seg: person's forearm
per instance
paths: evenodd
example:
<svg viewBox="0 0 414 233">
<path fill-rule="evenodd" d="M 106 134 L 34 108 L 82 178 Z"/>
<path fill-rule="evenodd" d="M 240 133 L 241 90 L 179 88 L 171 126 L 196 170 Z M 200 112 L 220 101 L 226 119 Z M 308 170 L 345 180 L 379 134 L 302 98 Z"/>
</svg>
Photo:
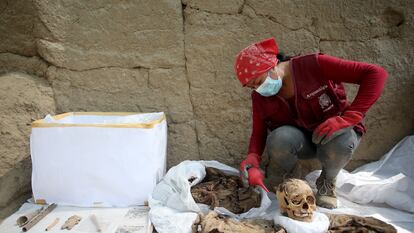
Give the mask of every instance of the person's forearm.
<svg viewBox="0 0 414 233">
<path fill-rule="evenodd" d="M 385 81 L 388 75 L 386 71 L 382 67 L 368 63 L 345 60 L 326 55 L 319 55 L 318 60 L 325 78 L 333 81 L 339 83 L 341 82 L 357 84 L 359 85 L 358 93 L 351 105 L 347 110 L 360 112 L 364 115 L 380 96 L 384 86 Z"/>
</svg>

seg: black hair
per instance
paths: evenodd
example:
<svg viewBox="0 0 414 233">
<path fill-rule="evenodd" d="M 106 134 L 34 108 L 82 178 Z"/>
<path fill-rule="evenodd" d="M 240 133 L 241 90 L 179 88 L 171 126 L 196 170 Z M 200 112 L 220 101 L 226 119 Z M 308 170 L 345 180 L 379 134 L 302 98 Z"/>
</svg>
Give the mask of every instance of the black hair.
<svg viewBox="0 0 414 233">
<path fill-rule="evenodd" d="M 280 62 L 289 61 L 292 57 L 293 56 L 284 55 L 286 54 L 282 51 L 279 51 L 279 52 L 276 56 L 279 61 Z"/>
</svg>

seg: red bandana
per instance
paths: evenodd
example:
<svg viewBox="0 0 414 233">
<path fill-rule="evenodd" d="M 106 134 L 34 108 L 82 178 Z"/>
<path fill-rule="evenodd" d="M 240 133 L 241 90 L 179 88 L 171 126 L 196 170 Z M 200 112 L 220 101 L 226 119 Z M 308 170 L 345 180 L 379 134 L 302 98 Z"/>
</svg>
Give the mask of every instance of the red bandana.
<svg viewBox="0 0 414 233">
<path fill-rule="evenodd" d="M 278 60 L 276 57 L 278 50 L 277 44 L 273 38 L 270 38 L 251 45 L 244 49 L 237 55 L 235 64 L 234 69 L 239 80 L 243 86 L 249 81 L 265 73 L 272 68 L 277 65 Z"/>
</svg>

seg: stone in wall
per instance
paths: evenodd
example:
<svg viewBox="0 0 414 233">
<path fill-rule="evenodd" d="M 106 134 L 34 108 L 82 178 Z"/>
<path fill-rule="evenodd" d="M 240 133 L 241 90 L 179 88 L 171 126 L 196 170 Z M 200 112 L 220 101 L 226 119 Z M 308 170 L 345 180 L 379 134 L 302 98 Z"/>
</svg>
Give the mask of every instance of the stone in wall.
<svg viewBox="0 0 414 233">
<path fill-rule="evenodd" d="M 188 7 L 196 9 L 201 9 L 205 11 L 222 14 L 236 14 L 240 12 L 243 6 L 244 0 L 212 0 L 208 1 L 192 0 L 182 0 L 183 6 Z"/>
<path fill-rule="evenodd" d="M 0 194 L 0 224 L 2 220 L 21 207 L 22 203 L 26 202 L 32 195 L 31 188 L 31 161 L 30 157 L 27 157 L 22 160 L 15 163 L 11 169 L 4 173 L 0 175 L 0 187 L 1 185 Z"/>
<path fill-rule="evenodd" d="M 23 72 L 37 76 L 44 77 L 48 66 L 43 60 L 36 56 L 31 57 L 27 57 L 11 53 L 0 53 L 0 73 L 16 72 Z"/>
<path fill-rule="evenodd" d="M 168 147 L 167 151 L 168 155 L 168 163 L 167 165 L 169 168 L 178 164 L 186 160 L 199 160 L 199 153 L 197 143 L 197 137 L 195 129 L 193 122 L 181 123 L 175 123 L 169 122 L 168 127 Z"/>
<path fill-rule="evenodd" d="M 126 109 L 138 112 L 140 111 L 140 105 L 135 101 L 145 94 L 141 90 L 148 88 L 148 69 L 142 69 L 103 68 L 79 72 L 65 69 L 61 69 L 51 66 L 47 72 L 47 77 L 50 81 L 54 90 L 57 108 L 58 113 L 77 111 L 116 111 L 121 112 Z"/>
<path fill-rule="evenodd" d="M 6 52 L 19 54 L 27 56 L 32 56 L 36 54 L 35 37 L 33 32 L 37 21 L 36 13 L 34 5 L 31 0 L 4 0 L 0 2 L 0 53 Z"/>
<path fill-rule="evenodd" d="M 189 85 L 185 75 L 185 70 L 181 68 L 176 69 L 149 69 L 149 89 L 145 90 L 147 96 L 154 96 L 153 103 L 163 102 L 162 106 L 155 109 L 152 111 L 165 111 L 168 117 L 169 132 L 168 137 L 168 167 L 176 165 L 185 160 L 198 160 L 199 158 L 197 139 L 193 117 L 193 107 L 190 99 L 189 90 Z M 140 98 L 139 103 L 143 103 L 142 98 Z"/>
<path fill-rule="evenodd" d="M 88 1 L 40 0 L 35 3 L 43 27 L 39 27 L 43 32 L 37 41 L 38 52 L 46 60 L 56 66 L 76 70 L 82 70 L 100 67 L 145 67 L 149 68 L 156 67 L 163 67 L 184 66 L 182 21 L 181 2 L 177 0 L 149 1 L 151 0 L 137 2 L 133 1 L 123 1 L 115 3 L 111 1 L 102 1 L 98 0 Z"/>
<path fill-rule="evenodd" d="M 29 137 L 31 129 L 31 121 L 42 118 L 47 114 L 55 112 L 55 105 L 52 90 L 45 79 L 18 72 L 15 73 L 8 73 L 0 75 L 0 106 L 2 106 L 0 113 L 0 186 L 0 213 L 4 213 L 9 209 L 15 207 L 13 201 L 17 200 L 21 197 L 30 193 L 30 176 L 31 178 L 29 143 Z"/>
</svg>

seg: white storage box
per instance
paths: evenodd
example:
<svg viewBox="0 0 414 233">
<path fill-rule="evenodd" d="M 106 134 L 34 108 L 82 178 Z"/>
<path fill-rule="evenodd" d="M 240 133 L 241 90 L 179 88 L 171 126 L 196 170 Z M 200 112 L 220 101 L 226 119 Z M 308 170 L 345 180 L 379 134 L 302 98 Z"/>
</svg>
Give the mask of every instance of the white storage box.
<svg viewBox="0 0 414 233">
<path fill-rule="evenodd" d="M 48 116 L 44 119 L 33 122 L 30 143 L 32 162 L 32 183 L 33 195 L 37 203 L 56 203 L 62 205 L 69 205 L 86 207 L 103 206 L 123 207 L 133 205 L 141 205 L 145 204 L 154 187 L 161 179 L 165 173 L 166 165 L 167 125 L 164 113 L 93 113 L 66 113 L 52 117 Z"/>
</svg>

